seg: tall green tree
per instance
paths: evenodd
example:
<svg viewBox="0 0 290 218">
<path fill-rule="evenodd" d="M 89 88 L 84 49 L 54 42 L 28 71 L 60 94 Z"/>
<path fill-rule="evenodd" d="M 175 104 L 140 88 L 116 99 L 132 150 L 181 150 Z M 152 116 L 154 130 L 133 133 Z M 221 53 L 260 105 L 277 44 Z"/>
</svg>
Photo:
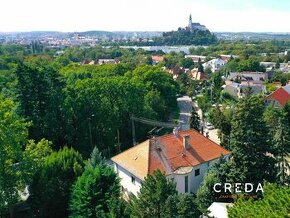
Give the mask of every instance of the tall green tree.
<svg viewBox="0 0 290 218">
<path fill-rule="evenodd" d="M 178 196 L 176 195 L 173 195 L 169 196 L 166 200 L 162 215 L 160 216 L 166 218 L 176 217 L 177 215 L 177 204 Z"/>
<path fill-rule="evenodd" d="M 212 101 L 217 102 L 219 101 L 222 89 L 222 85 L 224 85 L 224 82 L 222 78 L 222 74 L 221 72 L 217 72 L 213 74 L 212 81 L 212 88 L 211 86 L 212 90 L 211 91 Z"/>
<path fill-rule="evenodd" d="M 288 217 L 290 212 L 290 191 L 289 187 L 281 186 L 274 184 L 266 184 L 264 187 L 264 192 L 262 200 L 255 201 L 252 199 L 249 200 L 241 198 L 231 207 L 228 210 L 228 214 L 229 218 L 244 217 Z"/>
<path fill-rule="evenodd" d="M 275 181 L 277 172 L 275 165 L 276 163 L 274 157 L 268 154 L 273 154 L 273 148 L 269 139 L 269 132 L 266 124 L 263 118 L 263 113 L 265 109 L 264 103 L 261 97 L 257 96 L 252 96 L 250 97 L 241 99 L 236 106 L 232 122 L 232 127 L 230 139 L 230 147 L 232 159 L 231 158 L 232 169 L 230 175 L 233 181 L 246 182 L 250 182 L 254 183 L 263 182 L 263 180 L 271 181 Z"/>
<path fill-rule="evenodd" d="M 198 71 L 199 72 L 205 73 L 204 72 L 204 68 L 202 64 L 201 60 L 199 57 L 197 65 Z"/>
<path fill-rule="evenodd" d="M 34 176 L 42 167 L 46 157 L 52 154 L 53 150 L 52 149 L 52 142 L 45 139 L 43 139 L 37 143 L 33 140 L 29 140 L 23 152 L 23 166 L 25 171 L 26 169 L 26 183 L 29 184 L 32 182 Z"/>
<path fill-rule="evenodd" d="M 90 218 L 97 217 L 123 217 L 124 211 L 119 214 L 115 214 L 115 212 L 110 205 L 117 203 L 113 201 L 120 200 L 119 205 L 121 207 L 120 192 L 120 186 L 118 178 L 113 169 L 107 166 L 103 165 L 98 165 L 95 167 L 88 166 L 82 175 L 78 179 L 75 185 L 73 186 L 70 204 L 70 217 L 86 217 Z M 118 208 L 117 213 L 121 212 Z"/>
<path fill-rule="evenodd" d="M 289 101 L 284 105 L 283 110 L 284 112 L 287 120 L 288 122 L 289 130 L 290 128 L 290 101 Z"/>
<path fill-rule="evenodd" d="M 162 217 L 163 212 L 165 209 L 165 203 L 168 197 L 178 194 L 175 187 L 175 183 L 171 181 L 166 179 L 165 175 L 159 170 L 156 170 L 152 175 L 148 175 L 145 180 L 141 188 L 140 193 L 138 197 L 134 197 L 130 202 L 130 207 L 131 217 L 145 218 L 148 217 Z"/>
<path fill-rule="evenodd" d="M 175 217 L 182 218 L 195 218 L 199 217 L 201 213 L 200 212 L 198 209 L 198 208 L 195 196 L 192 194 L 179 194 L 178 197 L 176 205 L 177 216 Z"/>
<path fill-rule="evenodd" d="M 269 106 L 264 114 L 264 118 L 270 130 L 269 130 L 274 151 L 273 151 L 275 159 L 276 159 L 278 168 L 278 181 L 283 184 L 289 181 L 289 176 L 287 176 L 287 171 L 290 170 L 289 160 L 290 154 L 290 133 L 288 120 L 287 116 L 287 112 L 285 111 L 286 105 L 284 109 L 275 107 Z"/>
<path fill-rule="evenodd" d="M 165 118 L 167 109 L 164 98 L 162 97 L 160 92 L 156 90 L 150 90 L 145 96 L 144 98 L 145 102 L 144 101 L 145 106 L 145 110 L 146 110 L 148 114 L 146 115 L 152 118 L 159 119 L 163 119 Z"/>
<path fill-rule="evenodd" d="M 156 67 L 148 66 L 140 66 L 133 71 L 129 71 L 122 76 L 123 69 L 108 68 L 92 66 L 87 68 L 81 67 L 85 72 L 78 72 L 79 67 L 73 66 L 76 70 L 77 74 L 70 71 L 62 73 L 67 80 L 67 84 L 64 90 L 66 96 L 64 104 L 66 122 L 67 142 L 85 155 L 89 155 L 88 151 L 92 150 L 94 146 L 98 146 L 98 148 L 104 155 L 109 156 L 116 152 L 116 145 L 121 145 L 121 151 L 132 143 L 130 118 L 131 114 L 142 117 L 167 121 L 172 111 L 177 109 L 176 95 L 179 87 L 169 74 Z M 136 125 L 137 131 L 137 140 L 144 140 L 148 131 L 148 127 L 140 126 Z"/>
<path fill-rule="evenodd" d="M 17 97 L 20 104 L 20 111 L 23 116 L 32 121 L 33 125 L 29 129 L 29 137 L 38 141 L 44 138 L 52 141 L 56 145 L 65 145 L 64 132 L 64 117 L 62 105 L 63 100 L 63 96 L 62 92 L 63 84 L 60 80 L 58 72 L 51 66 L 51 61 L 46 57 L 39 57 L 34 59 L 32 57 L 24 62 L 19 63 L 16 71 L 17 81 Z"/>
<path fill-rule="evenodd" d="M 27 122 L 16 113 L 16 108 L 14 103 L 12 100 L 3 98 L 0 94 L 0 216 L 2 216 L 7 212 L 8 208 L 19 200 L 18 190 L 20 190 L 24 185 L 23 177 L 25 172 L 23 172 L 22 165 L 23 156 L 22 153 L 22 149 L 26 143 L 28 132 L 27 128 L 30 124 Z"/>
<path fill-rule="evenodd" d="M 179 62 L 180 67 L 189 68 L 193 68 L 195 64 L 194 63 L 192 59 L 190 58 L 182 58 Z"/>
<path fill-rule="evenodd" d="M 32 209 L 33 215 L 37 217 L 68 217 L 68 205 L 70 197 L 70 193 L 72 186 L 80 175 L 82 174 L 84 166 L 84 162 L 82 156 L 77 152 L 73 149 L 65 147 L 61 150 L 53 153 L 45 158 L 42 166 L 38 173 L 36 173 L 30 186 L 30 190 L 31 198 L 29 199 L 29 203 Z"/>
<path fill-rule="evenodd" d="M 213 108 L 209 111 L 209 120 L 218 130 L 218 135 L 221 141 L 221 143 L 220 144 L 226 148 L 229 148 L 230 136 L 231 130 L 232 110 L 224 107 L 221 108 L 219 105 L 215 105 L 217 106 Z"/>
<path fill-rule="evenodd" d="M 201 109 L 202 113 L 202 115 L 201 119 L 204 123 L 205 117 L 206 112 L 209 110 L 209 109 L 211 105 L 209 102 L 208 97 L 207 99 L 206 95 L 204 95 L 202 96 L 197 98 L 198 107 Z"/>
<path fill-rule="evenodd" d="M 290 160 L 289 162 L 290 154 L 290 132 L 285 117 L 284 119 L 280 117 L 277 121 L 277 125 L 275 129 L 275 133 L 273 137 L 273 141 L 275 152 L 275 157 L 278 163 L 278 174 L 279 180 L 281 184 L 285 184 L 290 182 L 290 177 L 288 173 L 289 171 L 290 173 Z"/>
<path fill-rule="evenodd" d="M 131 141 L 130 113 L 132 113 L 138 116 L 143 113 L 143 109 L 145 109 L 144 95 L 145 89 L 141 84 L 129 81 L 122 77 L 116 77 L 112 78 L 89 78 L 81 80 L 68 84 L 65 90 L 66 95 L 65 104 L 65 108 L 67 120 L 67 139 L 69 144 L 84 154 L 89 156 L 88 151 L 91 151 L 96 145 L 100 151 L 107 151 L 107 155 L 109 155 L 109 151 L 113 151 L 114 146 L 118 143 L 130 145 Z"/>
<path fill-rule="evenodd" d="M 97 149 L 99 148 L 95 147 L 94 148 L 90 156 L 90 159 L 88 161 L 88 166 L 91 167 L 95 168 L 96 166 L 100 165 L 104 165 L 106 160 L 105 159 L 101 154 L 101 152 Z"/>
<path fill-rule="evenodd" d="M 247 58 L 239 62 L 239 64 L 237 68 L 237 70 L 241 72 L 242 71 L 254 71 L 265 72 L 266 70 L 264 66 L 260 64 L 256 57 L 251 57 L 249 58 L 247 60 Z"/>
<path fill-rule="evenodd" d="M 280 62 L 279 58 L 278 58 L 275 64 L 275 69 L 279 69 L 280 67 Z"/>
<path fill-rule="evenodd" d="M 191 113 L 190 124 L 190 128 L 192 128 L 198 131 L 200 130 L 200 118 L 198 114 L 199 113 L 197 113 L 195 108 L 193 108 Z"/>
<path fill-rule="evenodd" d="M 153 217 L 167 218 L 172 217 L 176 217 L 180 218 L 185 217 L 199 217 L 200 213 L 197 204 L 195 196 L 191 194 L 177 194 L 176 187 L 174 182 L 166 178 L 164 174 L 159 170 L 157 170 L 147 177 L 142 185 L 140 192 L 137 197 L 135 195 L 130 199 L 127 213 L 129 213 L 131 217 L 142 217 L 146 218 Z"/>
</svg>

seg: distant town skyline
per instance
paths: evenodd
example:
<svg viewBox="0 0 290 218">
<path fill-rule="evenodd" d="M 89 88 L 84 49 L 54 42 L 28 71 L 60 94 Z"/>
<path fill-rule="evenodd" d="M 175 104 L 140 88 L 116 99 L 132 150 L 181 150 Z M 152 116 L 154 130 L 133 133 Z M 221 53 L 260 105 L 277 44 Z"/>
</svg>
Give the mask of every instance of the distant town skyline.
<svg viewBox="0 0 290 218">
<path fill-rule="evenodd" d="M 80 1 L 72 0 L 28 0 L 24 1 L 20 0 L 5 0 L 1 2 L 0 25 L 0 32 L 48 31 L 58 31 L 69 32 L 94 30 L 113 31 L 168 31 L 175 30 L 179 27 L 185 27 L 188 23 L 189 16 L 191 13 L 193 22 L 198 22 L 206 26 L 210 31 L 217 32 L 286 32 L 290 33 L 290 0 L 222 0 L 218 1 L 214 0 L 146 0 L 105 0 L 107 1 L 85 0 Z"/>
</svg>

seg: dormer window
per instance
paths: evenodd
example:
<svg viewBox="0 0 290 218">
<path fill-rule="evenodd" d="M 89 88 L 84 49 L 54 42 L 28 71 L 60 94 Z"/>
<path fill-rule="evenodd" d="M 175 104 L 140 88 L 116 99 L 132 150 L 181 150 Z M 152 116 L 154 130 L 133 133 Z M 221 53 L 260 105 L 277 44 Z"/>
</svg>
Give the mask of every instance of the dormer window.
<svg viewBox="0 0 290 218">
<path fill-rule="evenodd" d="M 199 176 L 200 174 L 200 169 L 196 169 L 195 172 L 195 176 Z"/>
<path fill-rule="evenodd" d="M 186 174 L 185 178 L 184 183 L 185 181 L 185 193 L 189 192 L 188 191 L 188 176 Z"/>
</svg>

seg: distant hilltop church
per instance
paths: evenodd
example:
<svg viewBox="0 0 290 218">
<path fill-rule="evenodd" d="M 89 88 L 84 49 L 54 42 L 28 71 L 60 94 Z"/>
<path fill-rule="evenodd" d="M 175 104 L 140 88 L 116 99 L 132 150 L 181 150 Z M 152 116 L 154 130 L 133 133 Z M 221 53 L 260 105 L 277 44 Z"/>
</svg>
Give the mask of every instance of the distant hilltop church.
<svg viewBox="0 0 290 218">
<path fill-rule="evenodd" d="M 198 30 L 205 31 L 209 31 L 205 26 L 200 24 L 201 23 L 193 23 L 192 21 L 192 17 L 190 13 L 189 19 L 189 23 L 187 27 L 186 28 L 186 29 L 191 31 Z"/>
</svg>

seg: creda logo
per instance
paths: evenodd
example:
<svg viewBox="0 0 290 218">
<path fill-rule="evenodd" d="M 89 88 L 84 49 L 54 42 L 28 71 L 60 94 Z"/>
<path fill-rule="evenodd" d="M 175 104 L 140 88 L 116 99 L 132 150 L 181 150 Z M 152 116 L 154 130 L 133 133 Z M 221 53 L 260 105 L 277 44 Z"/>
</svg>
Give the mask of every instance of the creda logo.
<svg viewBox="0 0 290 218">
<path fill-rule="evenodd" d="M 222 193 L 220 192 L 227 193 L 227 192 L 234 193 L 243 193 L 241 192 L 247 193 L 251 193 L 255 192 L 255 193 L 259 192 L 263 192 L 263 188 L 261 184 L 262 183 L 255 184 L 255 185 L 251 183 L 216 183 L 213 187 L 214 191 L 218 193 Z"/>
</svg>

